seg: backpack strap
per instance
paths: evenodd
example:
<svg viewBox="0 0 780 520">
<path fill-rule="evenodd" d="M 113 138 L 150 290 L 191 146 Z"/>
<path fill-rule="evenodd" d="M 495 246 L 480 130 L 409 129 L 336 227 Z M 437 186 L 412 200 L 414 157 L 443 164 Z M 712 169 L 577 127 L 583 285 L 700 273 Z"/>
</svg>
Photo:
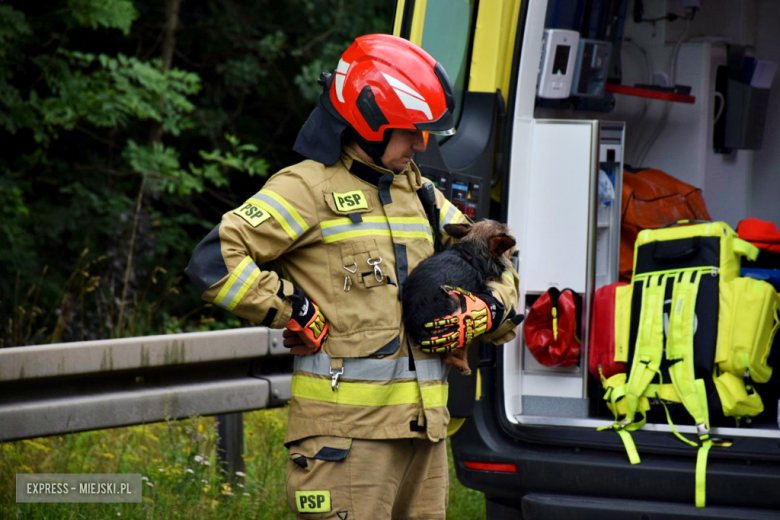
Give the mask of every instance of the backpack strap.
<svg viewBox="0 0 780 520">
<path fill-rule="evenodd" d="M 616 421 L 611 425 L 598 428 L 599 431 L 608 430 L 613 430 L 619 435 L 623 443 L 631 465 L 639 464 L 641 461 L 634 442 L 627 428 L 621 426 L 618 420 L 620 416 L 625 416 L 625 401 L 624 397 L 626 388 L 626 373 L 620 373 L 616 374 L 607 379 L 604 376 L 599 366 L 599 372 L 604 388 L 606 389 L 604 398 L 607 402 L 608 408 L 612 411 Z M 644 417 L 646 412 L 649 408 L 649 402 L 645 399 L 643 403 L 640 403 L 640 411 Z"/>
<path fill-rule="evenodd" d="M 664 297 L 667 275 L 662 274 L 648 276 L 643 282 L 642 300 L 639 325 L 633 361 L 627 384 L 626 397 L 626 416 L 622 423 L 624 427 L 634 422 L 634 417 L 639 407 L 640 399 L 644 397 L 646 390 L 652 381 L 659 372 L 663 354 L 663 311 Z"/>
<path fill-rule="evenodd" d="M 667 339 L 666 356 L 671 363 L 669 370 L 673 385 L 686 409 L 694 419 L 701 444 L 698 451 L 695 481 L 695 502 L 697 507 L 704 507 L 706 503 L 706 470 L 709 452 L 714 443 L 709 434 L 709 420 L 706 388 L 703 379 L 696 379 L 693 360 L 694 356 L 693 338 L 694 334 L 695 309 L 702 271 L 678 273 L 675 278 L 669 321 L 669 331 Z M 684 438 L 672 428 L 677 437 L 694 446 L 698 445 Z M 667 412 L 667 418 L 671 421 Z"/>
<path fill-rule="evenodd" d="M 639 464 L 640 458 L 629 432 L 639 429 L 646 423 L 646 412 L 650 406 L 646 393 L 653 379 L 659 372 L 663 349 L 663 306 L 666 274 L 649 276 L 643 282 L 642 300 L 639 329 L 631 371 L 627 383 L 623 373 L 602 382 L 607 389 L 605 397 L 615 417 L 615 422 L 609 427 L 620 436 L 631 464 Z M 636 420 L 636 413 L 641 413 L 641 420 Z"/>
<path fill-rule="evenodd" d="M 709 419 L 706 392 L 703 399 L 696 383 L 694 367 L 694 347 L 693 342 L 696 301 L 702 273 L 698 271 L 680 273 L 675 276 L 669 322 L 666 350 L 666 358 L 670 363 L 669 371 L 673 385 L 686 409 L 692 416 L 696 424 L 708 427 Z"/>
<path fill-rule="evenodd" d="M 709 434 L 700 437 L 702 440 L 702 444 L 697 454 L 697 460 L 695 480 L 695 503 L 696 507 L 705 507 L 706 503 L 706 470 L 709 452 L 714 442 L 709 438 Z"/>
</svg>

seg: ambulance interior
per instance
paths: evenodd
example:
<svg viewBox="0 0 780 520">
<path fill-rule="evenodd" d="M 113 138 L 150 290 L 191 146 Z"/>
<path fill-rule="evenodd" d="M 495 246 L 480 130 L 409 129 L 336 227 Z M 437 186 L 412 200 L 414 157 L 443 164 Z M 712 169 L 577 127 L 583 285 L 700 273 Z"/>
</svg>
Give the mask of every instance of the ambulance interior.
<svg viewBox="0 0 780 520">
<path fill-rule="evenodd" d="M 645 0 L 614 1 L 529 0 L 514 115 L 509 194 L 508 224 L 517 238 L 521 307 L 526 311 L 549 287 L 572 288 L 583 297 L 579 334 L 582 344 L 579 364 L 563 368 L 543 366 L 531 354 L 521 335 L 503 349 L 503 383 L 505 416 L 512 425 L 554 425 L 592 429 L 612 425 L 614 417 L 604 404 L 602 384 L 588 372 L 588 344 L 591 298 L 596 289 L 618 280 L 622 180 L 624 168 L 654 168 L 701 189 L 712 221 L 726 221 L 734 230 L 742 219 L 753 217 L 780 224 L 780 80 L 771 73 L 780 60 L 780 2 L 773 0 Z M 714 432 L 731 437 L 779 438 L 780 367 L 776 367 L 770 382 L 756 387 L 764 402 L 764 411 L 750 422 L 728 418 L 712 424 Z M 548 59 L 559 72 L 567 68 L 566 56 L 554 56 L 548 38 L 559 37 L 545 29 L 563 29 L 580 33 L 580 41 L 566 52 L 585 56 L 586 63 L 574 63 L 580 78 L 543 78 L 539 72 Z M 650 415 L 643 431 L 671 431 L 661 406 L 660 414 Z M 675 427 L 683 434 L 697 432 L 689 416 L 683 413 L 674 416 Z M 561 88 L 570 80 L 569 95 L 561 98 L 539 96 Z M 744 74 L 746 59 L 762 71 Z M 608 68 L 598 61 L 610 58 Z"/>
</svg>

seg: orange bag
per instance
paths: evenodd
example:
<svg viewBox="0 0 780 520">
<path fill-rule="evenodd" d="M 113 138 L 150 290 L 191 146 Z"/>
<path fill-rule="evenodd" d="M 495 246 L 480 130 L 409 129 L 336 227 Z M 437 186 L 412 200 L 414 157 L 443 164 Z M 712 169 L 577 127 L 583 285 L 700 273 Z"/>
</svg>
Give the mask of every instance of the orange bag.
<svg viewBox="0 0 780 520">
<path fill-rule="evenodd" d="M 700 189 L 680 181 L 664 172 L 656 169 L 646 169 L 637 171 L 625 170 L 623 176 L 619 281 L 631 282 L 634 258 L 634 245 L 639 231 L 646 229 L 656 229 L 673 222 L 690 219 L 701 220 L 711 220 Z"/>
</svg>

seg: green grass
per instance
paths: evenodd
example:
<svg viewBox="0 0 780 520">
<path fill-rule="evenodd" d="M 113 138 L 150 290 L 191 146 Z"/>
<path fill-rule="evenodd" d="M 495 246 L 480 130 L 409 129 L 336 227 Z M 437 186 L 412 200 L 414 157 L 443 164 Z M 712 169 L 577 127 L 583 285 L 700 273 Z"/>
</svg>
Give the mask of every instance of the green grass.
<svg viewBox="0 0 780 520">
<path fill-rule="evenodd" d="M 234 485 L 225 483 L 217 467 L 216 454 L 216 424 L 213 418 L 199 418 L 5 443 L 0 443 L 0 519 L 92 519 L 119 518 L 136 519 L 217 518 L 221 520 L 244 519 L 293 519 L 287 507 L 285 493 L 287 451 L 282 444 L 286 423 L 287 409 L 258 410 L 244 415 L 246 477 L 238 477 Z M 143 502 L 136 504 L 15 504 L 15 473 L 141 473 L 145 477 Z M 455 476 L 450 450 L 450 495 L 448 519 L 476 519 L 485 517 L 485 503 L 481 494 L 461 486 Z"/>
</svg>

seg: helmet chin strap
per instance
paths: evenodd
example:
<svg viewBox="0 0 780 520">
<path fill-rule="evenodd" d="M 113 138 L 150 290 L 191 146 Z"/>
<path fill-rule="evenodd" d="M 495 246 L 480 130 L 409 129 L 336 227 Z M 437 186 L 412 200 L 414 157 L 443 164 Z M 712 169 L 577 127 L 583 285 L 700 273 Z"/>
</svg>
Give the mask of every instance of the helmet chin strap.
<svg viewBox="0 0 780 520">
<path fill-rule="evenodd" d="M 367 141 L 355 131 L 349 127 L 344 135 L 345 135 L 345 142 L 353 141 L 357 143 L 364 152 L 373 160 L 375 164 L 386 169 L 388 169 L 381 159 L 385 152 L 390 140 L 392 133 L 392 128 L 385 131 L 382 141 Z"/>
</svg>

